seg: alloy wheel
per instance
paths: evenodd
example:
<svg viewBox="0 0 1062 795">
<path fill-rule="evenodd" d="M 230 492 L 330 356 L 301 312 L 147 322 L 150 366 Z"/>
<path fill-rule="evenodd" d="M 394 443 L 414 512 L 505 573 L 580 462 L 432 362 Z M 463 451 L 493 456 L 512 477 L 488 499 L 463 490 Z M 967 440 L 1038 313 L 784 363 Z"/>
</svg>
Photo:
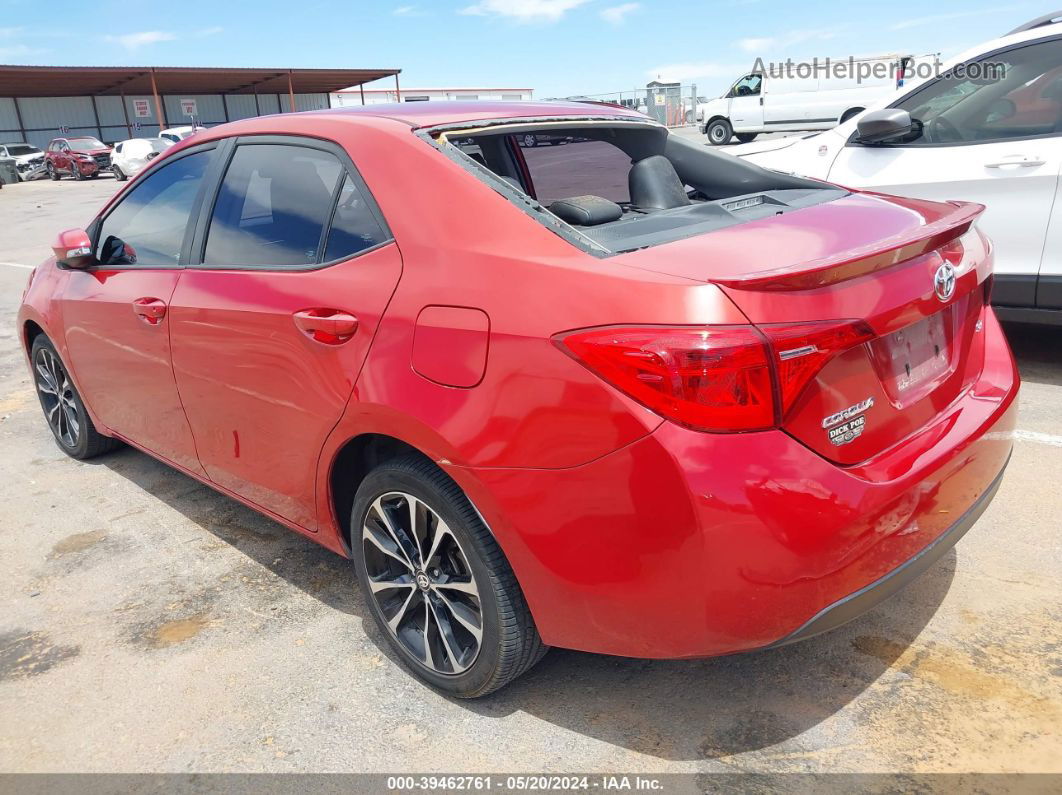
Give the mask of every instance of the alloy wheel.
<svg viewBox="0 0 1062 795">
<path fill-rule="evenodd" d="M 437 674 L 456 675 L 468 669 L 476 661 L 483 639 L 483 618 L 481 598 L 465 550 L 440 515 L 421 500 L 406 492 L 387 492 L 372 502 L 363 520 L 362 540 L 365 565 L 371 594 L 389 630 L 406 652 L 422 666 Z"/>
<path fill-rule="evenodd" d="M 36 383 L 46 418 L 56 436 L 65 447 L 72 449 L 77 446 L 81 430 L 77 406 L 74 399 L 74 390 L 62 364 L 54 353 L 46 348 L 37 351 L 35 361 Z"/>
</svg>

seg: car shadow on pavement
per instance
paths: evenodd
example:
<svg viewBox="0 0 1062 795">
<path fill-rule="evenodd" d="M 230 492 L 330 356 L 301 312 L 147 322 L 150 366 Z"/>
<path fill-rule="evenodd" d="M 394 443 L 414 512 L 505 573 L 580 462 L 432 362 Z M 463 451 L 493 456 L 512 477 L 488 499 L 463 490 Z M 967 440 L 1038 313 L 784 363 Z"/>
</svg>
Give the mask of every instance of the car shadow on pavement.
<svg viewBox="0 0 1062 795">
<path fill-rule="evenodd" d="M 1003 327 L 1018 364 L 1023 381 L 1059 386 L 1062 385 L 1062 327 L 1036 325 L 1016 323 L 1005 323 Z"/>
<path fill-rule="evenodd" d="M 102 465 L 159 499 L 203 530 L 237 550 L 288 583 L 333 609 L 365 620 L 366 627 L 370 625 L 371 617 L 358 588 L 354 571 L 349 561 L 275 521 L 140 451 L 125 447 L 115 452 L 84 463 Z M 373 639 L 379 646 L 383 639 Z"/>
<path fill-rule="evenodd" d="M 488 719 L 523 712 L 567 730 L 651 756 L 678 761 L 721 758 L 774 745 L 816 728 L 877 682 L 890 689 L 889 677 L 906 678 L 905 673 L 889 670 L 931 618 L 948 591 L 957 563 L 952 550 L 916 583 L 869 614 L 836 631 L 786 648 L 704 660 L 664 661 L 629 659 L 554 649 L 530 672 L 503 690 L 478 701 L 451 700 L 453 704 Z M 294 587 L 331 608 L 358 618 L 375 646 L 397 665 L 399 661 L 372 621 L 349 562 L 254 511 L 142 453 L 126 449 L 96 460 L 161 500 L 202 529 L 230 545 Z"/>
<path fill-rule="evenodd" d="M 953 549 L 919 580 L 875 610 L 837 630 L 788 647 L 703 660 L 660 661 L 627 659 L 553 649 L 530 673 L 488 699 L 463 703 L 469 710 L 489 716 L 521 711 L 571 731 L 647 755 L 674 761 L 719 759 L 772 746 L 808 732 L 836 714 L 877 682 L 877 699 L 910 677 L 892 667 L 933 616 L 947 593 L 953 577 L 957 558 Z M 815 749 L 838 743 L 837 738 L 809 742 Z"/>
</svg>

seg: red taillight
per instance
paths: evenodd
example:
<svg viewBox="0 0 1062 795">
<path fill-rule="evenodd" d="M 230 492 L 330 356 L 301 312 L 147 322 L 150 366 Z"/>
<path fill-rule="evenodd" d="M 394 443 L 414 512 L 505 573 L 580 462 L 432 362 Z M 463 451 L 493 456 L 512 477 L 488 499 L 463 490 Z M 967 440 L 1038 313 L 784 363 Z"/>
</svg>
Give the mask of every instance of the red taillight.
<svg viewBox="0 0 1062 795">
<path fill-rule="evenodd" d="M 567 334 L 556 339 L 560 346 L 592 371 L 648 408 L 678 423 L 702 430 L 721 432 L 765 429 L 772 426 L 775 414 L 769 350 L 765 338 L 751 326 L 601 328 Z"/>
<path fill-rule="evenodd" d="M 554 341 L 563 350 L 600 377 L 656 413 L 688 427 L 709 432 L 733 432 L 763 430 L 778 426 L 783 415 L 830 357 L 872 337 L 871 329 L 861 322 L 764 325 L 763 326 L 603 327 L 559 335 Z"/>
<path fill-rule="evenodd" d="M 829 321 L 797 324 L 766 324 L 759 327 L 770 339 L 773 347 L 782 419 L 784 418 L 808 384 L 830 359 L 837 354 L 870 340 L 875 336 L 867 324 L 861 321 Z"/>
</svg>

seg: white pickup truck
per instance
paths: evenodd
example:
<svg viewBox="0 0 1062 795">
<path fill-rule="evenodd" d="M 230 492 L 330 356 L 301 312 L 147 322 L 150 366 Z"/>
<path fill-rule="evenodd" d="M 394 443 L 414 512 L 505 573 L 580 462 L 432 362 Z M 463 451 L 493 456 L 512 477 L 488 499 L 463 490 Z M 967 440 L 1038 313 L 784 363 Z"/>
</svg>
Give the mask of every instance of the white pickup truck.
<svg viewBox="0 0 1062 795">
<path fill-rule="evenodd" d="M 697 113 L 701 128 L 712 145 L 727 144 L 735 134 L 742 143 L 751 141 L 761 132 L 825 130 L 843 122 L 900 88 L 915 65 L 934 57 L 889 54 L 870 58 L 820 59 L 804 62 L 785 61 L 763 65 L 762 59 L 758 59 L 753 71 L 739 78 L 723 96 L 698 106 Z"/>
</svg>

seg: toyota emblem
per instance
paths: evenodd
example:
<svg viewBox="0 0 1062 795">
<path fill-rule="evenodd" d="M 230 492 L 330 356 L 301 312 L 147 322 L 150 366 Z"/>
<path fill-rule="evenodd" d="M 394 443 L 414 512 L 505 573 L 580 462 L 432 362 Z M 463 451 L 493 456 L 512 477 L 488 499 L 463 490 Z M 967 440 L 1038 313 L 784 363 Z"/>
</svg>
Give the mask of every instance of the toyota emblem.
<svg viewBox="0 0 1062 795">
<path fill-rule="evenodd" d="M 956 281 L 955 268 L 950 264 L 945 261 L 937 270 L 934 277 L 934 288 L 937 298 L 942 302 L 948 301 L 954 293 Z"/>
</svg>

